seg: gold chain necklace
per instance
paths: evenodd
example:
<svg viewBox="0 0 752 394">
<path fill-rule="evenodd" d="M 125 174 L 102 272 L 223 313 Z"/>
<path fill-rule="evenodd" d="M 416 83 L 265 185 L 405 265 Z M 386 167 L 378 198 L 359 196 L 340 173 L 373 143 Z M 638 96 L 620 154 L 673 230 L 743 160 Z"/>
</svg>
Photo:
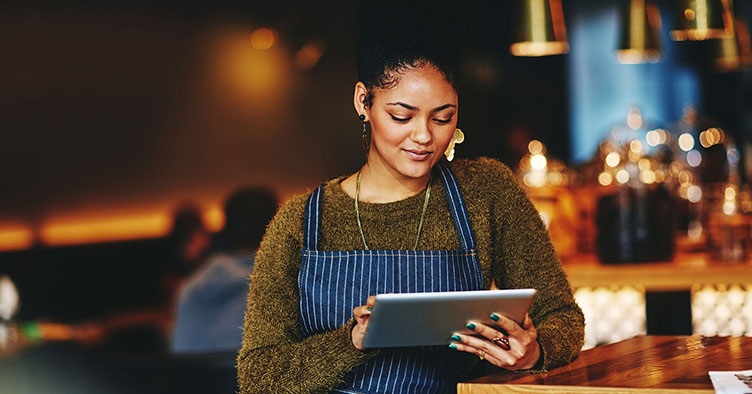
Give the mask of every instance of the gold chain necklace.
<svg viewBox="0 0 752 394">
<path fill-rule="evenodd" d="M 370 250 L 365 239 L 363 228 L 361 222 L 358 199 L 359 200 L 360 183 L 361 177 L 361 172 L 358 171 L 356 180 L 355 201 L 355 207 L 357 222 L 361 237 L 365 250 Z M 427 208 L 429 200 L 431 188 L 431 182 L 432 174 L 430 174 L 426 189 L 424 201 L 420 218 L 415 244 L 413 249 L 417 250 L 423 224 L 424 218 Z"/>
</svg>

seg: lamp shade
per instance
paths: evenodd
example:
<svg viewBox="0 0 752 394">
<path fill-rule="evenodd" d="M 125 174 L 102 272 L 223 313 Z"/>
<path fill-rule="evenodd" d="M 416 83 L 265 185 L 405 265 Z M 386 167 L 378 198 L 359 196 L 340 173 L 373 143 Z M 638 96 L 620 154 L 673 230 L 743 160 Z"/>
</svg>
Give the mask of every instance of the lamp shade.
<svg viewBox="0 0 752 394">
<path fill-rule="evenodd" d="M 567 53 L 569 48 L 566 36 L 566 29 L 563 12 L 560 0 L 523 0 L 520 4 L 517 31 L 514 42 L 510 45 L 510 52 L 517 56 L 543 56 Z"/>
<path fill-rule="evenodd" d="M 731 0 L 680 0 L 676 21 L 676 25 L 671 32 L 672 39 L 679 41 L 691 40 L 694 41 L 700 41 L 710 39 L 717 39 L 727 37 L 733 34 L 733 21 L 731 15 Z"/>
<path fill-rule="evenodd" d="M 650 62 L 656 62 L 660 59 L 661 49 L 661 18 L 658 6 L 648 0 L 630 0 L 621 15 L 619 46 L 617 53 L 618 58 L 621 63 L 630 64 Z"/>
<path fill-rule="evenodd" d="M 720 72 L 728 72 L 746 69 L 752 67 L 752 43 L 750 39 L 750 34 L 746 23 L 740 18 L 736 18 L 734 23 L 735 35 L 718 40 L 715 53 L 714 63 L 716 70 Z"/>
</svg>

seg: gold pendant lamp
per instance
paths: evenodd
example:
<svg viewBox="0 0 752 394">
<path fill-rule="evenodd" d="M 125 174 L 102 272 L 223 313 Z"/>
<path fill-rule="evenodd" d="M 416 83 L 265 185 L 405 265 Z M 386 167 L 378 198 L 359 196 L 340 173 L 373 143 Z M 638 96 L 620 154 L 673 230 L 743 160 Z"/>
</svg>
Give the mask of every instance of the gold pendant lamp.
<svg viewBox="0 0 752 394">
<path fill-rule="evenodd" d="M 569 47 L 566 35 L 566 29 L 563 12 L 560 0 L 524 0 L 520 3 L 517 31 L 514 43 L 510 47 L 510 52 L 516 56 L 529 56 L 533 57 L 568 53 Z"/>
<path fill-rule="evenodd" d="M 678 41 L 683 41 L 687 40 L 696 41 L 724 38 L 733 35 L 733 19 L 731 16 L 731 0 L 680 0 L 679 5 L 675 28 L 670 33 L 672 39 Z"/>
<path fill-rule="evenodd" d="M 720 72 L 729 72 L 752 68 L 752 44 L 749 31 L 745 22 L 740 18 L 735 18 L 734 23 L 734 35 L 718 40 L 714 63 L 716 70 Z"/>
<path fill-rule="evenodd" d="M 617 55 L 619 62 L 626 64 L 649 63 L 657 62 L 660 58 L 661 52 L 661 19 L 658 6 L 649 0 L 631 0 L 621 15 L 621 26 Z"/>
</svg>

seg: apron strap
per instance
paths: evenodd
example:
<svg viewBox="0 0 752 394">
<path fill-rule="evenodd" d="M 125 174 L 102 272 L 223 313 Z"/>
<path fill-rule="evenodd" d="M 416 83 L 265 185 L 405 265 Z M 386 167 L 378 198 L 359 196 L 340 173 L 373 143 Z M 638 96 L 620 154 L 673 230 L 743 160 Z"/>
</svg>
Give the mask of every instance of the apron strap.
<svg viewBox="0 0 752 394">
<path fill-rule="evenodd" d="M 446 194 L 450 210 L 455 223 L 455 226 L 460 238 L 462 244 L 462 248 L 466 250 L 473 250 L 475 247 L 475 243 L 462 194 L 456 179 L 450 169 L 444 163 L 439 162 L 436 167 L 440 170 L 440 174 L 446 190 Z"/>
<path fill-rule="evenodd" d="M 321 206 L 320 202 L 323 196 L 323 183 L 314 190 L 308 200 L 304 216 L 304 223 L 303 242 L 304 250 L 316 250 L 318 246 L 319 241 L 318 237 L 319 233 Z"/>
</svg>

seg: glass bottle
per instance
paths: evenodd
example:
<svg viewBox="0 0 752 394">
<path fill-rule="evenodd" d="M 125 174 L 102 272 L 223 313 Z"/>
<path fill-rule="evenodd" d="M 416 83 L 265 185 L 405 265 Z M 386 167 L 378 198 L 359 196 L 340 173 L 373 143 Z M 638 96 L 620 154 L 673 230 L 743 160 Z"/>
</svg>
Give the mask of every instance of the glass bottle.
<svg viewBox="0 0 752 394">
<path fill-rule="evenodd" d="M 596 250 L 600 261 L 609 264 L 667 261 L 673 258 L 675 248 L 674 197 L 675 192 L 671 171 L 672 153 L 669 147 L 670 134 L 666 130 L 648 128 L 638 108 L 631 108 L 628 113 L 626 123 L 615 126 L 600 146 L 597 164 L 601 166 L 597 181 L 602 186 L 596 208 Z"/>
</svg>

